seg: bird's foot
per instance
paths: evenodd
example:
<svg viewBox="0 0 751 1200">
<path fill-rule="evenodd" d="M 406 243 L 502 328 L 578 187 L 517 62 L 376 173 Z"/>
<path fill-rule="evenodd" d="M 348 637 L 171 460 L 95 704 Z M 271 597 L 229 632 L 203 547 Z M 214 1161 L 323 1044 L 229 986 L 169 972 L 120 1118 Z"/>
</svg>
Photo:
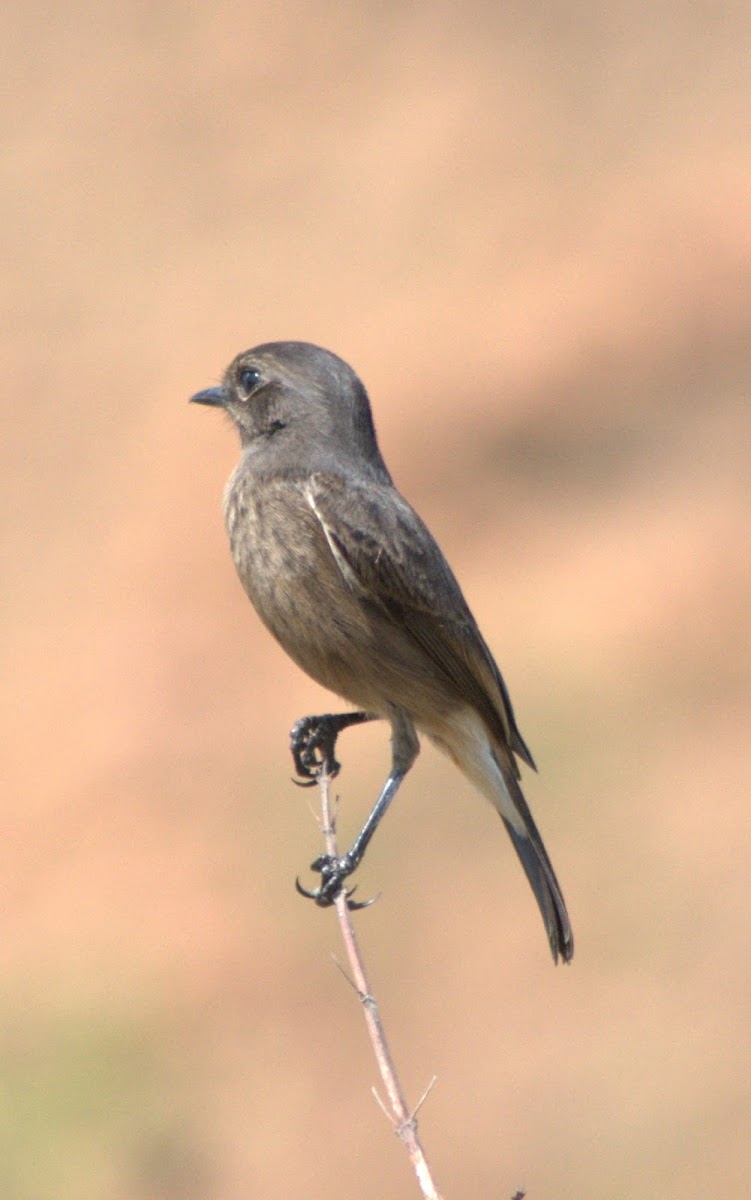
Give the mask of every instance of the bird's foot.
<svg viewBox="0 0 751 1200">
<path fill-rule="evenodd" d="M 344 888 L 344 882 L 357 867 L 359 860 L 348 854 L 341 856 L 322 855 L 315 859 L 311 865 L 311 869 L 321 874 L 321 882 L 318 888 L 313 891 L 304 888 L 297 878 L 296 887 L 299 894 L 314 901 L 317 905 L 324 907 L 331 906 Z M 378 897 L 373 897 L 364 901 L 355 901 L 351 899 L 356 888 L 346 891 L 347 907 L 351 910 L 358 910 L 369 906 Z"/>
<path fill-rule="evenodd" d="M 324 770 L 332 779 L 339 773 L 340 765 L 335 756 L 335 745 L 342 723 L 336 714 L 301 717 L 292 728 L 290 736 L 290 746 L 296 773 L 301 778 L 292 780 L 300 786 L 308 787 L 314 785 Z"/>
</svg>

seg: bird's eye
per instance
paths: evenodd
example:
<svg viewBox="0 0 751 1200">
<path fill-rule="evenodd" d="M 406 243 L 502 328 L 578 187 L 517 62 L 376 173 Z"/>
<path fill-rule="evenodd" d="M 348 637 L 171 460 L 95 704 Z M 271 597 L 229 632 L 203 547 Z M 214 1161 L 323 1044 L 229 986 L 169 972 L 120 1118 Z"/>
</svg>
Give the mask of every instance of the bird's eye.
<svg viewBox="0 0 751 1200">
<path fill-rule="evenodd" d="M 240 373 L 238 381 L 240 390 L 244 395 L 247 398 L 260 381 L 261 377 L 259 371 L 254 368 L 245 368 Z"/>
</svg>

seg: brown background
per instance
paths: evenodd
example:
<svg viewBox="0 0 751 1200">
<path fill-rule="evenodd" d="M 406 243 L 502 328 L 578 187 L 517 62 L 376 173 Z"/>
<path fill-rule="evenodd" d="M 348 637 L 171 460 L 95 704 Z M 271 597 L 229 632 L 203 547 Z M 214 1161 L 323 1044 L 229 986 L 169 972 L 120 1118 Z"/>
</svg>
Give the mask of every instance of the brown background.
<svg viewBox="0 0 751 1200">
<path fill-rule="evenodd" d="M 375 1075 L 356 1002 L 329 958 L 339 950 L 333 919 L 297 898 L 291 884 L 319 847 L 306 793 L 292 788 L 285 738 L 294 717 L 332 703 L 271 644 L 241 593 L 227 553 L 218 497 L 238 450 L 226 422 L 185 404 L 239 350 L 262 340 L 299 337 L 329 346 L 354 363 L 370 388 L 384 452 L 397 481 L 442 541 L 504 670 L 541 774 L 526 784 L 570 904 L 578 945 L 573 967 L 552 969 L 536 908 L 496 816 L 431 749 L 425 750 L 361 871 L 361 892 L 384 894 L 357 922 L 410 1097 L 439 1077 L 420 1123 L 445 1196 L 497 1200 L 523 1185 L 532 1199 L 743 1196 L 750 1164 L 749 611 L 751 184 L 748 4 L 546 4 L 228 3 L 12 4 L 3 15 L 2 257 L 4 798 L 0 850 L 0 1195 L 6 1200 L 122 1200 L 411 1197 L 417 1193 L 396 1141 L 368 1092 Z M 387 732 L 379 727 L 346 735 L 343 834 L 353 831 L 385 774 Z"/>
</svg>

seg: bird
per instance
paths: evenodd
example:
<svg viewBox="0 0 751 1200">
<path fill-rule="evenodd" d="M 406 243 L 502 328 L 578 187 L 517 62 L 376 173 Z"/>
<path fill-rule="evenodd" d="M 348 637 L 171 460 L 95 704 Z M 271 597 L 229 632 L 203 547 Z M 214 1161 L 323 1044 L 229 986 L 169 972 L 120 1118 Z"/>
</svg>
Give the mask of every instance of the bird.
<svg viewBox="0 0 751 1200">
<path fill-rule="evenodd" d="M 321 877 L 316 891 L 297 888 L 323 906 L 331 905 L 359 864 L 374 833 L 418 754 L 422 734 L 447 756 L 499 813 L 538 902 L 554 963 L 572 961 L 574 943 L 571 924 L 558 880 L 520 785 L 520 763 L 536 771 L 534 760 L 519 730 L 506 685 L 444 554 L 422 520 L 396 488 L 380 452 L 367 391 L 355 371 L 338 355 L 305 341 L 266 342 L 235 356 L 219 385 L 196 392 L 190 401 L 224 410 L 240 434 L 241 457 L 224 490 L 224 513 L 232 557 L 241 582 L 263 623 L 290 657 L 314 680 L 355 706 L 356 711 L 301 718 L 292 730 L 292 754 L 300 781 L 310 784 L 325 764 L 331 776 L 340 768 L 333 752 L 338 734 L 348 726 L 380 718 L 391 726 L 391 769 L 373 808 L 346 855 L 322 855 L 310 865 Z"/>
</svg>

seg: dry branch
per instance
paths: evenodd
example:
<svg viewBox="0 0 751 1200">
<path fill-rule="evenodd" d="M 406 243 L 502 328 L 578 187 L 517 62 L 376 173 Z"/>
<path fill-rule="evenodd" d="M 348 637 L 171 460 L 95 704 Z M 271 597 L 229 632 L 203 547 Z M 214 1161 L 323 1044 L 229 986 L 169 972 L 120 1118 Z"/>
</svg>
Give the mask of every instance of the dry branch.
<svg viewBox="0 0 751 1200">
<path fill-rule="evenodd" d="M 418 1134 L 416 1114 L 430 1090 L 430 1085 L 414 1110 L 408 1109 L 388 1044 L 376 1001 L 370 987 L 356 937 L 351 912 L 347 904 L 346 892 L 343 888 L 335 900 L 335 908 L 348 962 L 350 979 L 360 999 L 370 1040 L 387 1097 L 387 1102 L 377 1098 L 403 1144 L 412 1164 L 423 1197 L 427 1200 L 443 1200 L 434 1182 Z M 322 769 L 319 779 L 321 798 L 321 823 L 327 854 L 336 857 L 338 853 L 336 837 L 336 823 L 330 797 L 330 778 Z"/>
</svg>

